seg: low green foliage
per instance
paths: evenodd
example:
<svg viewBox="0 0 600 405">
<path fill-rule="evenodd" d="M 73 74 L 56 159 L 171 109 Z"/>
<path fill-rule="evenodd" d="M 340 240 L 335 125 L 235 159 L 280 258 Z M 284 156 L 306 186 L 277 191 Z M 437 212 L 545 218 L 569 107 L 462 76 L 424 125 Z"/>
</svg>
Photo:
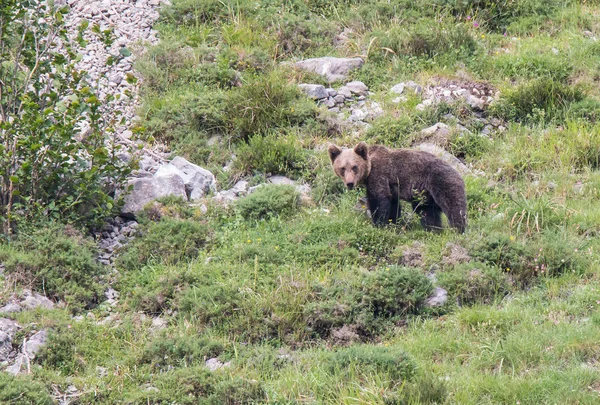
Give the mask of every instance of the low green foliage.
<svg viewBox="0 0 600 405">
<path fill-rule="evenodd" d="M 507 275 L 500 269 L 486 265 L 482 263 L 458 264 L 450 270 L 438 273 L 438 284 L 448 291 L 450 297 L 455 298 L 459 305 L 486 304 L 491 304 L 496 300 L 501 298 L 510 291 L 510 286 Z"/>
<path fill-rule="evenodd" d="M 367 376 L 374 373 L 383 373 L 390 377 L 390 384 L 395 384 L 403 380 L 410 380 L 414 377 L 417 367 L 413 360 L 405 353 L 395 348 L 367 345 L 356 345 L 351 347 L 339 350 L 331 354 L 329 361 L 329 366 L 334 373 L 348 373 L 352 370 L 357 373 Z"/>
<path fill-rule="evenodd" d="M 223 352 L 224 348 L 222 343 L 214 341 L 205 337 L 199 337 L 194 335 L 188 336 L 189 335 L 171 336 L 166 335 L 161 338 L 156 339 L 149 344 L 144 351 L 141 361 L 161 369 L 167 366 L 180 367 L 187 367 L 196 364 L 203 364 L 206 359 L 212 358 L 216 357 Z"/>
<path fill-rule="evenodd" d="M 18 376 L 13 376 L 3 371 L 0 375 L 0 403 L 19 405 L 50 405 L 54 403 L 47 388 L 42 383 L 35 381 L 28 377 Z"/>
<path fill-rule="evenodd" d="M 235 207 L 236 210 L 242 218 L 253 220 L 276 216 L 286 217 L 291 215 L 298 210 L 300 202 L 300 195 L 294 186 L 284 185 L 267 185 L 259 188 L 249 195 L 236 202 Z"/>
<path fill-rule="evenodd" d="M 209 243 L 210 237 L 209 229 L 206 223 L 190 219 L 189 220 L 175 219 L 166 217 L 157 222 L 150 222 L 140 229 L 141 235 L 124 248 L 118 259 L 118 265 L 126 269 L 138 269 L 150 263 L 174 264 L 181 261 L 195 258 L 202 249 Z"/>
<path fill-rule="evenodd" d="M 20 284 L 31 287 L 38 292 L 46 294 L 53 299 L 66 301 L 74 312 L 86 307 L 92 307 L 100 301 L 102 294 L 102 289 L 99 283 L 100 277 L 106 273 L 106 269 L 96 261 L 97 254 L 94 244 L 81 233 L 71 226 L 65 226 L 54 223 L 45 223 L 46 227 L 28 231 L 22 230 L 18 238 L 9 245 L 0 245 L 0 260 L 5 266 L 7 276 Z"/>
<path fill-rule="evenodd" d="M 273 132 L 263 136 L 257 135 L 250 138 L 247 143 L 243 144 L 237 149 L 236 154 L 237 158 L 234 164 L 234 168 L 239 174 L 244 175 L 257 173 L 290 175 L 296 178 L 307 166 L 307 152 L 303 149 L 300 141 L 294 134 L 278 133 Z"/>
<path fill-rule="evenodd" d="M 493 114 L 504 120 L 527 123 L 544 123 L 564 120 L 565 114 L 569 106 L 573 103 L 582 101 L 585 97 L 583 90 L 579 87 L 573 86 L 552 80 L 553 79 L 542 78 L 521 85 L 512 89 L 507 89 L 499 102 L 494 104 L 492 111 Z"/>
</svg>

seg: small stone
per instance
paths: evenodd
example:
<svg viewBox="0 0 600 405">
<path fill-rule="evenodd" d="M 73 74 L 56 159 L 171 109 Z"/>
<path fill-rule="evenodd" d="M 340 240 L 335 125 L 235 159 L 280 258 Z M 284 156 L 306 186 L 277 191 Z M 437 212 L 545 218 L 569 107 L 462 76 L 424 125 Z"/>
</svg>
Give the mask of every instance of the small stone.
<svg viewBox="0 0 600 405">
<path fill-rule="evenodd" d="M 329 97 L 325 87 L 323 85 L 313 84 L 299 84 L 298 87 L 308 96 L 314 100 L 323 99 Z"/>
<path fill-rule="evenodd" d="M 223 368 L 230 367 L 231 363 L 232 362 L 229 362 L 223 363 L 216 358 L 211 358 L 206 361 L 205 364 L 208 369 L 213 372 L 219 369 Z"/>
<path fill-rule="evenodd" d="M 337 95 L 337 91 L 335 89 L 331 88 L 326 88 L 326 92 L 327 91 L 329 97 L 335 97 Z"/>
<path fill-rule="evenodd" d="M 446 290 L 442 288 L 438 287 L 436 287 L 432 295 L 426 300 L 425 305 L 428 307 L 436 307 L 444 305 L 448 300 L 448 294 Z"/>
<path fill-rule="evenodd" d="M 405 83 L 401 82 L 393 86 L 390 90 L 392 93 L 401 94 L 403 93 L 405 87 Z"/>
<path fill-rule="evenodd" d="M 356 94 L 360 96 L 364 96 L 368 95 L 368 88 L 363 82 L 359 81 L 353 81 L 346 84 L 345 87 L 349 89 L 351 93 Z"/>
<path fill-rule="evenodd" d="M 403 103 L 409 100 L 404 96 L 400 96 L 395 98 L 390 102 L 397 104 L 399 103 Z"/>
</svg>

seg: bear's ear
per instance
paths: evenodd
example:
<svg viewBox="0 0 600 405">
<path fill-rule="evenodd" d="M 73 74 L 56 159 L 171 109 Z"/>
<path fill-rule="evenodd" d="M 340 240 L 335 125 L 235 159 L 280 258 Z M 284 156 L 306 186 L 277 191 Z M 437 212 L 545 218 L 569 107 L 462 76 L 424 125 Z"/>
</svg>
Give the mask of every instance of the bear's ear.
<svg viewBox="0 0 600 405">
<path fill-rule="evenodd" d="M 332 163 L 334 162 L 336 158 L 340 155 L 342 151 L 337 145 L 331 144 L 330 144 L 328 148 L 329 157 L 330 157 Z"/>
<path fill-rule="evenodd" d="M 354 151 L 354 152 L 365 160 L 368 160 L 368 147 L 366 143 L 364 142 L 360 142 L 359 144 L 355 146 Z"/>
</svg>

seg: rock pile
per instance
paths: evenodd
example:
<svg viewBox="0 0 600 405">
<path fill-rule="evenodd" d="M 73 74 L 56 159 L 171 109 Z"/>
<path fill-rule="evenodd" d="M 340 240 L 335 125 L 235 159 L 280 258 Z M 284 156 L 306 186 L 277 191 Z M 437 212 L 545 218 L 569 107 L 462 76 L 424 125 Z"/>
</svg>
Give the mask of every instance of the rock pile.
<svg viewBox="0 0 600 405">
<path fill-rule="evenodd" d="M 397 84 L 390 89 L 390 93 L 398 95 L 392 102 L 397 103 L 407 101 L 407 91 L 411 91 L 422 97 L 422 102 L 416 106 L 416 110 L 423 110 L 427 107 L 437 104 L 441 102 L 452 103 L 462 99 L 472 108 L 477 111 L 483 111 L 495 98 L 498 94 L 489 84 L 469 81 L 440 79 L 428 86 L 423 87 L 412 81 L 402 82 Z"/>
<path fill-rule="evenodd" d="M 316 101 L 317 104 L 326 106 L 330 112 L 337 113 L 339 118 L 352 126 L 363 127 L 369 122 L 384 114 L 384 111 L 379 103 L 366 99 L 372 94 L 364 83 L 359 81 L 353 81 L 345 84 L 337 89 L 331 88 L 326 88 L 322 85 L 314 84 L 300 84 L 299 87 L 309 97 Z"/>
<path fill-rule="evenodd" d="M 98 261 L 104 265 L 113 266 L 115 261 L 117 252 L 121 247 L 127 243 L 136 235 L 138 223 L 132 220 L 127 220 L 121 217 L 116 217 L 108 221 L 101 230 L 96 235 L 98 251 L 99 249 Z M 114 297 L 106 297 L 110 299 Z"/>
<path fill-rule="evenodd" d="M 158 41 L 156 32 L 151 27 L 159 16 L 158 9 L 162 0 L 92 0 L 88 1 L 70 0 L 56 0 L 55 5 L 68 5 L 70 9 L 65 19 L 65 27 L 70 38 L 74 44 L 79 34 L 79 27 L 83 24 L 87 24 L 89 28 L 82 32 L 85 43 L 75 49 L 82 57 L 76 65 L 77 69 L 87 72 L 91 83 L 96 83 L 100 100 L 106 100 L 109 95 L 117 97 L 110 105 L 110 109 L 122 112 L 126 124 L 117 130 L 117 135 L 125 139 L 129 139 L 133 135 L 129 128 L 136 115 L 135 111 L 138 104 L 138 75 L 133 68 L 134 58 L 130 49 L 144 42 L 154 43 Z M 92 32 L 90 28 L 95 25 L 99 27 L 100 31 L 111 30 L 116 40 L 107 50 L 100 36 Z M 108 58 L 116 58 L 119 62 L 107 67 Z"/>
</svg>

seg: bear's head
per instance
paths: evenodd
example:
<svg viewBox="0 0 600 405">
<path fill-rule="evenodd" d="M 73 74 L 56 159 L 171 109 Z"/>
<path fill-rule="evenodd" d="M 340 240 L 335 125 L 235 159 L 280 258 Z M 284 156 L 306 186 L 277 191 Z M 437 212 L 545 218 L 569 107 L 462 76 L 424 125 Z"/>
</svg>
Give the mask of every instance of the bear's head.
<svg viewBox="0 0 600 405">
<path fill-rule="evenodd" d="M 361 142 L 352 149 L 342 149 L 336 145 L 332 144 L 329 146 L 328 151 L 334 171 L 344 182 L 348 189 L 352 190 L 356 186 L 363 183 L 370 174 L 371 164 L 368 155 L 368 147 L 365 142 Z"/>
</svg>

